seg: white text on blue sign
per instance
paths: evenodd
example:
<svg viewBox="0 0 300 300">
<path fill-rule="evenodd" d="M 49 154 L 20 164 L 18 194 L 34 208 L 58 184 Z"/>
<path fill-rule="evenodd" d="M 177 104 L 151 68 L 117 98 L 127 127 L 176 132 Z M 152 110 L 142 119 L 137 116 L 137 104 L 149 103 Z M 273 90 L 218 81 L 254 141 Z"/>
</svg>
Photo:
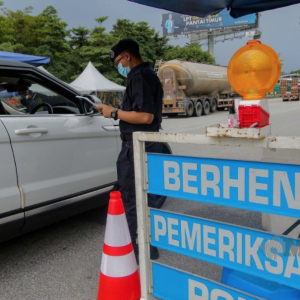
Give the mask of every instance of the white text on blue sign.
<svg viewBox="0 0 300 300">
<path fill-rule="evenodd" d="M 300 218 L 300 166 L 269 163 L 212 159 L 162 155 L 154 154 L 148 154 L 148 165 L 149 193 L 162 195 L 190 200 L 222 205 L 263 212 L 283 215 Z"/>
<path fill-rule="evenodd" d="M 253 296 L 247 294 L 217 283 L 213 281 L 200 277 L 162 265 L 156 263 L 152 263 L 153 283 L 153 295 L 160 299 L 185 300 L 251 300 L 260 299 Z"/>
<path fill-rule="evenodd" d="M 150 210 L 151 226 L 151 243 L 155 246 L 220 265 L 267 279 L 299 289 L 300 279 L 300 241 L 280 236 L 275 236 L 264 232 L 218 222 L 152 209 Z"/>
</svg>

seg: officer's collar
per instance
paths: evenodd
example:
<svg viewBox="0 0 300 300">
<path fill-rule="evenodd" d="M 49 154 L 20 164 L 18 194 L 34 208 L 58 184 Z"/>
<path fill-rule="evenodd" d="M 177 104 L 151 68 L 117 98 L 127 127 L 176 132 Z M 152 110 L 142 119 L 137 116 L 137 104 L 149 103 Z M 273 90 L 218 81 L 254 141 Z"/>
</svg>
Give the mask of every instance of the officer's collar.
<svg viewBox="0 0 300 300">
<path fill-rule="evenodd" d="M 144 62 L 136 66 L 129 72 L 127 77 L 128 77 L 129 80 L 136 74 L 140 72 L 140 70 L 144 68 L 145 67 L 150 67 L 150 64 L 148 62 Z"/>
</svg>

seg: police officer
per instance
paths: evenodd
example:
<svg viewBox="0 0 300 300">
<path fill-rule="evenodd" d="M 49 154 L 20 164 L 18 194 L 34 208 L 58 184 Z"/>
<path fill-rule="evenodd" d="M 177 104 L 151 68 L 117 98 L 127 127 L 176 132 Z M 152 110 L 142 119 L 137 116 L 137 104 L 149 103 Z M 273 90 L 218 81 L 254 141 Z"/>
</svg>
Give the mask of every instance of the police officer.
<svg viewBox="0 0 300 300">
<path fill-rule="evenodd" d="M 130 233 L 134 248 L 135 253 L 138 260 L 137 229 L 137 220 L 134 169 L 133 146 L 133 132 L 139 131 L 148 132 L 158 132 L 162 121 L 162 102 L 163 92 L 161 83 L 157 76 L 148 63 L 143 62 L 139 51 L 139 47 L 138 43 L 130 39 L 122 39 L 110 50 L 110 57 L 114 65 L 122 76 L 127 77 L 128 81 L 125 93 L 122 102 L 121 109 L 117 109 L 113 107 L 102 104 L 98 105 L 97 109 L 106 117 L 120 120 L 120 128 L 122 143 L 122 148 L 117 161 L 118 182 L 124 205 Z M 162 146 L 158 143 L 147 143 L 146 148 L 147 152 L 162 153 Z M 157 259 L 159 255 L 157 248 L 151 246 L 150 251 L 150 255 L 152 259 Z M 149 206 L 160 207 L 162 203 L 158 204 L 149 198 Z"/>
</svg>

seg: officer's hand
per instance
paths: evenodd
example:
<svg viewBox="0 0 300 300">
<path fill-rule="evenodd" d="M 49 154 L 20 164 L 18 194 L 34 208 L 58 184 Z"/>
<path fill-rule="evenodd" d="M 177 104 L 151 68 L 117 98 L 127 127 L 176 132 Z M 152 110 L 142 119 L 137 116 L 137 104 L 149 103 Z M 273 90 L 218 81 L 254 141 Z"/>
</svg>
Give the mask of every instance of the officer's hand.
<svg viewBox="0 0 300 300">
<path fill-rule="evenodd" d="M 103 116 L 107 118 L 111 118 L 111 112 L 115 109 L 114 107 L 103 104 L 99 104 L 96 108 Z"/>
</svg>

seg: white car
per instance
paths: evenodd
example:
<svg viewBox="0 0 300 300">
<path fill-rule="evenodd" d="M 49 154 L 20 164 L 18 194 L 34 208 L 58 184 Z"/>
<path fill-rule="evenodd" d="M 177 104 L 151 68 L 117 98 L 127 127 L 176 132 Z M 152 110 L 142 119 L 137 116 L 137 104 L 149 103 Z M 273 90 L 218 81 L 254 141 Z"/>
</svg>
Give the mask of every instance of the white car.
<svg viewBox="0 0 300 300">
<path fill-rule="evenodd" d="M 7 239 L 100 205 L 107 202 L 109 192 L 115 188 L 117 183 L 116 161 L 121 145 L 118 122 L 108 119 L 93 111 L 92 106 L 83 100 L 76 98 L 80 93 L 61 81 L 35 67 L 25 64 L 6 61 L 0 61 L 0 192 L 0 242 Z M 18 99 L 22 93 L 31 94 L 32 99 Z M 34 103 L 35 108 L 29 112 L 28 102 Z"/>
<path fill-rule="evenodd" d="M 121 147 L 119 127 L 118 121 L 105 118 L 95 111 L 90 103 L 78 96 L 83 96 L 67 84 L 37 68 L 27 64 L 0 60 L 0 237 L 0 242 L 76 214 L 107 203 L 109 192 L 117 188 L 117 181 L 116 160 Z M 168 144 L 163 144 L 164 153 L 172 153 Z M 94 102 L 101 102 L 97 98 L 88 96 Z"/>
</svg>

